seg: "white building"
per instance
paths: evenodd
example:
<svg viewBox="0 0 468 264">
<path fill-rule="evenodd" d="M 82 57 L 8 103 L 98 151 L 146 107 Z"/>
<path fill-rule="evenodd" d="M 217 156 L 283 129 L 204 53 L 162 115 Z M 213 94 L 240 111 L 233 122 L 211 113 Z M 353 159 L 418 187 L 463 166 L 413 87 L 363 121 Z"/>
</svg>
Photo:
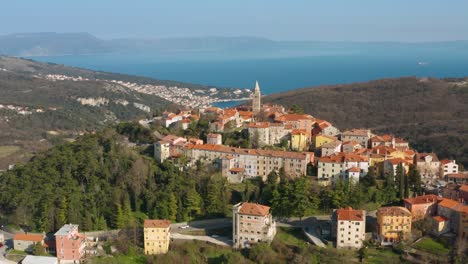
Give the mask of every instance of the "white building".
<svg viewBox="0 0 468 264">
<path fill-rule="evenodd" d="M 276 224 L 270 212 L 270 207 L 258 204 L 243 202 L 245 203 L 240 203 L 233 206 L 233 248 L 245 248 L 261 242 L 270 243 L 276 234 Z"/>
<path fill-rule="evenodd" d="M 417 153 L 415 156 L 415 161 L 417 168 L 417 169 L 420 173 L 422 180 L 426 182 L 430 182 L 438 179 L 439 178 L 440 170 L 440 162 L 436 154 L 434 153 Z"/>
<path fill-rule="evenodd" d="M 358 249 L 362 246 L 365 239 L 365 228 L 366 212 L 363 210 L 355 210 L 350 207 L 346 208 L 338 209 L 334 211 L 332 218 L 332 235 L 336 240 L 336 247 L 339 248 Z"/>
<path fill-rule="evenodd" d="M 318 158 L 318 179 L 322 185 L 326 185 L 339 179 L 346 180 L 350 179 L 355 181 L 359 181 L 360 177 L 367 175 L 369 166 L 369 162 L 367 157 L 361 156 L 354 153 L 347 153 L 341 152 L 334 155 Z M 359 178 L 356 177 L 357 173 L 359 173 Z M 354 178 L 350 178 L 351 175 Z M 357 170 L 361 170 L 359 172 Z"/>
<path fill-rule="evenodd" d="M 455 160 L 446 160 L 446 159 L 440 161 L 440 177 L 444 179 L 447 174 L 458 173 L 459 171 L 459 167 Z"/>
<path fill-rule="evenodd" d="M 329 142 L 324 144 L 320 147 L 321 149 L 321 155 L 322 157 L 329 156 L 339 153 L 341 151 L 342 143 L 341 141 L 337 140 L 335 141 Z"/>
<path fill-rule="evenodd" d="M 209 133 L 207 136 L 207 144 L 216 145 L 222 145 L 222 135 L 217 133 Z"/>
</svg>

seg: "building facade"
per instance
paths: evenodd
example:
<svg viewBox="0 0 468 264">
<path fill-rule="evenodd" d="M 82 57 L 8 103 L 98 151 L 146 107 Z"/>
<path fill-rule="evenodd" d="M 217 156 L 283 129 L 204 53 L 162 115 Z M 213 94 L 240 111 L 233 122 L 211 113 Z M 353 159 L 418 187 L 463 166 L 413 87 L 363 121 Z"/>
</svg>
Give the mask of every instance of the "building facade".
<svg viewBox="0 0 468 264">
<path fill-rule="evenodd" d="M 410 211 L 403 207 L 392 206 L 390 207 L 382 207 L 378 209 L 377 214 L 377 233 L 378 237 L 382 244 L 391 244 L 407 238 L 410 236 L 411 232 L 412 215 Z"/>
<path fill-rule="evenodd" d="M 233 244 L 234 248 L 245 248 L 261 242 L 270 243 L 276 234 L 276 224 L 270 212 L 270 207 L 258 204 L 243 202 L 245 203 L 240 203 L 233 206 Z"/>
<path fill-rule="evenodd" d="M 44 244 L 44 235 L 40 234 L 15 234 L 13 238 L 13 248 L 16 250 L 24 251 L 28 252 L 32 252 L 35 245 L 39 243 L 40 245 Z"/>
<path fill-rule="evenodd" d="M 84 235 L 78 232 L 78 225 L 69 224 L 65 224 L 55 233 L 56 247 L 56 253 L 60 263 L 80 263 L 80 260 L 84 257 L 85 253 L 85 244 L 86 240 Z"/>
<path fill-rule="evenodd" d="M 440 167 L 440 162 L 436 154 L 434 153 L 417 153 L 415 156 L 415 163 L 417 167 L 417 169 L 420 173 L 422 180 L 426 182 L 430 182 L 439 179 Z"/>
<path fill-rule="evenodd" d="M 427 217 L 431 217 L 435 215 L 437 211 L 437 203 L 441 198 L 433 194 L 418 196 L 417 197 L 409 198 L 404 199 L 404 203 L 405 207 L 411 212 L 413 221 L 416 221 Z"/>
<path fill-rule="evenodd" d="M 355 141 L 359 143 L 362 147 L 367 148 L 369 140 L 373 135 L 370 130 L 364 129 L 353 129 L 341 133 L 341 141 L 345 142 L 346 141 Z"/>
<path fill-rule="evenodd" d="M 163 254 L 167 253 L 169 249 L 170 238 L 171 224 L 170 220 L 144 220 L 144 252 L 146 255 Z"/>
<path fill-rule="evenodd" d="M 357 249 L 363 246 L 363 242 L 365 239 L 365 228 L 366 212 L 362 210 L 355 210 L 350 207 L 346 208 L 338 209 L 334 211 L 332 218 L 332 235 L 336 240 L 336 248 L 353 248 Z"/>
<path fill-rule="evenodd" d="M 318 168 L 318 180 L 323 184 L 327 184 L 338 181 L 339 179 L 344 180 L 349 180 L 350 171 L 351 169 L 352 175 L 356 175 L 356 171 L 360 177 L 367 175 L 369 166 L 368 158 L 352 153 L 347 153 L 341 152 L 334 155 L 323 157 L 318 158 L 317 164 Z M 352 180 L 358 182 L 360 178 L 352 178 Z"/>
<path fill-rule="evenodd" d="M 218 145 L 222 145 L 222 135 L 217 133 L 209 133 L 207 136 L 207 144 Z"/>
</svg>

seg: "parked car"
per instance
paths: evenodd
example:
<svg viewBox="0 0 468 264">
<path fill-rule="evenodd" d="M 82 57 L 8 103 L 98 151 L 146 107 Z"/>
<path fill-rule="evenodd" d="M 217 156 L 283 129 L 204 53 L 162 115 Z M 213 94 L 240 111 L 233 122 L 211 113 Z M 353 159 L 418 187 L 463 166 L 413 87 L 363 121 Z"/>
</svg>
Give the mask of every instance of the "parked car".
<svg viewBox="0 0 468 264">
<path fill-rule="evenodd" d="M 190 227 L 188 225 L 184 225 L 179 227 L 181 229 L 186 229 Z"/>
</svg>

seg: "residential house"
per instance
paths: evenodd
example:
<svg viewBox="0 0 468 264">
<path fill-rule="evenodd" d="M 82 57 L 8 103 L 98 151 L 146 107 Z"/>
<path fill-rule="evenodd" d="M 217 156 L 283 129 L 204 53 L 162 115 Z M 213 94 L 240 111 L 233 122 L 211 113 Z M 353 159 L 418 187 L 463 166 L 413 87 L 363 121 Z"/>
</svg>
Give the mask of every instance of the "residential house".
<svg viewBox="0 0 468 264">
<path fill-rule="evenodd" d="M 14 235 L 13 240 L 13 248 L 16 250 L 24 251 L 28 252 L 32 252 L 35 245 L 37 244 L 44 245 L 44 240 L 45 236 L 42 234 L 25 234 L 19 233 Z"/>
<path fill-rule="evenodd" d="M 323 157 L 318 158 L 317 167 L 318 165 L 318 180 L 321 185 L 327 185 L 340 179 L 345 180 L 352 180 L 359 183 L 359 178 L 367 175 L 369 163 L 367 158 L 353 153 L 347 153 L 341 152 L 334 155 Z M 359 177 L 356 177 L 357 173 Z"/>
<path fill-rule="evenodd" d="M 417 167 L 417 169 L 420 173 L 422 180 L 428 183 L 436 180 L 439 179 L 440 167 L 440 162 L 436 154 L 434 153 L 417 153 L 415 156 L 415 163 Z"/>
<path fill-rule="evenodd" d="M 403 207 L 392 206 L 390 207 L 382 207 L 378 209 L 377 214 L 377 234 L 379 239 L 383 245 L 387 244 L 391 244 L 410 237 L 411 231 L 412 216 L 411 212 L 407 209 Z"/>
<path fill-rule="evenodd" d="M 353 129 L 341 133 L 341 141 L 345 142 L 346 141 L 355 141 L 359 143 L 362 147 L 367 148 L 369 140 L 373 135 L 370 130 L 366 129 Z"/>
<path fill-rule="evenodd" d="M 291 131 L 287 126 L 281 123 L 256 122 L 258 123 L 249 123 L 248 126 L 249 137 L 250 137 L 252 144 L 256 144 L 258 148 L 266 145 L 273 145 L 281 143 L 282 139 L 286 139 Z"/>
<path fill-rule="evenodd" d="M 85 256 L 85 245 L 86 240 L 85 236 L 78 231 L 78 225 L 69 224 L 65 224 L 55 233 L 56 249 L 56 254 L 58 259 L 60 263 L 80 263 L 81 259 Z"/>
<path fill-rule="evenodd" d="M 455 160 L 449 160 L 445 159 L 440 161 L 440 177 L 443 178 L 448 174 L 458 173 L 459 167 Z"/>
<path fill-rule="evenodd" d="M 448 174 L 445 176 L 447 182 L 451 182 L 459 184 L 468 184 L 468 172 L 463 172 L 461 173 L 454 173 Z"/>
<path fill-rule="evenodd" d="M 444 198 L 445 198 L 457 201 L 462 201 L 462 195 L 460 190 L 463 185 L 457 184 L 452 182 L 447 184 L 444 187 L 440 188 L 440 195 Z"/>
<path fill-rule="evenodd" d="M 315 118 L 309 115 L 305 114 L 285 114 L 274 118 L 276 123 L 282 123 L 290 125 L 291 125 L 292 129 L 301 129 L 306 131 L 308 139 L 309 138 L 311 138 L 313 125 L 315 122 Z"/>
<path fill-rule="evenodd" d="M 433 226 L 432 229 L 432 233 L 437 236 L 444 234 L 450 231 L 450 223 L 449 219 L 443 216 L 438 215 L 431 217 Z"/>
<path fill-rule="evenodd" d="M 343 141 L 342 146 L 342 152 L 350 153 L 355 152 L 355 151 L 364 148 L 356 141 Z"/>
<path fill-rule="evenodd" d="M 449 199 L 443 198 L 438 204 L 437 210 L 437 214 L 446 218 L 449 219 L 450 231 L 462 237 L 468 237 L 468 206 L 456 201 Z"/>
<path fill-rule="evenodd" d="M 380 136 L 375 136 L 370 138 L 370 147 L 373 148 L 379 146 L 384 146 L 393 147 L 394 143 L 394 137 L 391 135 L 382 135 Z"/>
<path fill-rule="evenodd" d="M 339 248 L 357 249 L 361 248 L 365 239 L 365 234 L 366 212 L 363 210 L 355 210 L 350 207 L 339 209 L 335 210 L 332 216 L 332 237 L 336 239 L 336 247 Z"/>
<path fill-rule="evenodd" d="M 306 151 L 308 146 L 308 139 L 306 131 L 301 129 L 293 129 L 291 133 L 291 149 L 295 151 Z"/>
<path fill-rule="evenodd" d="M 412 220 L 415 221 L 428 217 L 434 216 L 437 211 L 437 202 L 442 199 L 436 195 L 430 194 L 429 195 L 417 196 L 418 197 L 408 198 L 404 199 L 404 204 L 407 209 L 411 212 L 412 216 Z"/>
<path fill-rule="evenodd" d="M 342 143 L 341 141 L 337 140 L 330 142 L 324 144 L 320 147 L 321 157 L 328 156 L 330 156 L 338 153 L 341 151 Z"/>
<path fill-rule="evenodd" d="M 409 169 L 409 164 L 404 160 L 400 158 L 394 158 L 392 159 L 388 159 L 384 161 L 384 174 L 388 174 L 393 173 L 393 174 L 395 177 L 397 173 L 397 169 L 400 163 L 403 166 L 405 174 L 408 173 Z"/>
<path fill-rule="evenodd" d="M 329 143 L 337 140 L 337 138 L 332 136 L 323 135 L 319 134 L 319 135 L 314 136 L 313 141 L 313 145 L 315 149 L 318 149 L 323 145 L 327 143 Z"/>
<path fill-rule="evenodd" d="M 316 119 L 314 125 L 313 124 L 312 135 L 314 136 L 320 134 L 326 135 L 329 136 L 336 136 L 340 134 L 341 132 L 335 127 L 328 122 L 324 120 L 322 120 Z"/>
<path fill-rule="evenodd" d="M 222 135 L 217 133 L 209 133 L 207 136 L 207 144 L 216 145 L 222 145 Z"/>
<path fill-rule="evenodd" d="M 185 154 L 189 159 L 189 163 L 193 165 L 198 160 L 205 163 L 212 163 L 217 162 L 225 156 L 228 155 L 232 156 L 232 161 L 228 163 L 232 166 L 224 169 L 240 168 L 244 169 L 243 175 L 247 178 L 260 176 L 265 182 L 269 173 L 273 171 L 278 171 L 283 168 L 286 175 L 291 178 L 299 177 L 307 174 L 307 165 L 314 161 L 314 153 L 308 152 L 294 152 L 258 149 L 247 149 L 216 145 L 207 145 L 189 145 L 185 147 Z"/>
<path fill-rule="evenodd" d="M 254 203 L 243 202 L 245 203 L 239 203 L 233 206 L 233 244 L 234 248 L 245 248 L 261 242 L 271 243 L 276 233 L 276 224 L 270 211 L 270 207 Z"/>
<path fill-rule="evenodd" d="M 163 254 L 168 253 L 170 241 L 171 223 L 169 220 L 145 220 L 143 226 L 144 228 L 143 232 L 144 240 L 144 252 L 146 255 Z"/>
</svg>

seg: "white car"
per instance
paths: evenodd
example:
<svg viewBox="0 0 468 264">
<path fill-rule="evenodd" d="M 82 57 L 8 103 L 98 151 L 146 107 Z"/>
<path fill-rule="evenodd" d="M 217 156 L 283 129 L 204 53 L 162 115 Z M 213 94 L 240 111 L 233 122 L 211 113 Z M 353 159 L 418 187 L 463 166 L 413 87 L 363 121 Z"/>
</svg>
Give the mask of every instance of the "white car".
<svg viewBox="0 0 468 264">
<path fill-rule="evenodd" d="M 181 229 L 185 229 L 189 228 L 189 225 L 185 225 L 178 227 Z"/>
</svg>

